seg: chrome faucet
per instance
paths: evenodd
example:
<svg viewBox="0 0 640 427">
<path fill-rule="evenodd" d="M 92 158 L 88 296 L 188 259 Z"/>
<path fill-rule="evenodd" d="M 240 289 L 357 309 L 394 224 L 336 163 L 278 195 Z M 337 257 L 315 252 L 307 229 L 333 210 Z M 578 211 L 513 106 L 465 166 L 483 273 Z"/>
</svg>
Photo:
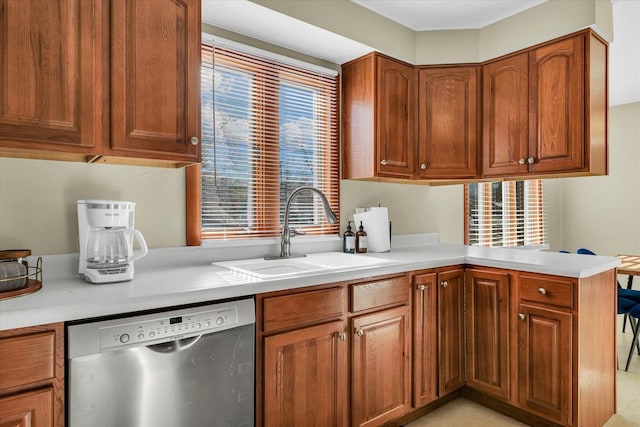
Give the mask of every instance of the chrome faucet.
<svg viewBox="0 0 640 427">
<path fill-rule="evenodd" d="M 296 196 L 302 192 L 309 191 L 318 195 L 321 199 L 328 224 L 333 224 L 337 222 L 337 218 L 335 214 L 331 209 L 328 201 L 324 194 L 319 190 L 313 187 L 307 186 L 303 186 L 295 189 L 288 198 L 285 210 L 284 221 L 282 229 L 280 257 L 266 257 L 266 259 L 283 258 L 288 258 L 292 257 L 290 250 L 290 239 L 292 236 L 304 234 L 294 229 L 289 227 L 289 214 L 292 201 Z"/>
</svg>

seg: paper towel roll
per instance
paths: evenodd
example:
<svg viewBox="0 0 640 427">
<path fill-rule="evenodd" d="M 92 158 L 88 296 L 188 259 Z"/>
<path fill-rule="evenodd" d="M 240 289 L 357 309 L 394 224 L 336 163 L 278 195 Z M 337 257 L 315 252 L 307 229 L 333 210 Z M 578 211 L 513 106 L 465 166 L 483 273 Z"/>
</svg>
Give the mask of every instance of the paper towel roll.
<svg viewBox="0 0 640 427">
<path fill-rule="evenodd" d="M 384 207 L 372 207 L 363 212 L 354 214 L 355 229 L 357 230 L 361 221 L 367 234 L 368 252 L 386 252 L 390 250 L 390 241 L 388 212 L 388 208 Z"/>
</svg>

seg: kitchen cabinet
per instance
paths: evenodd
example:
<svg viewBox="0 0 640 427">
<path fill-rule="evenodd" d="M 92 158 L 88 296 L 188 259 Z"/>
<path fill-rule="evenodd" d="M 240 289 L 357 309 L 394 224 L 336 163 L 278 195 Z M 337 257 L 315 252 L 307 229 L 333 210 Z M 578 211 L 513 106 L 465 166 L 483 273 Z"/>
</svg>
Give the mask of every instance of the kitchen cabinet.
<svg viewBox="0 0 640 427">
<path fill-rule="evenodd" d="M 0 55 L 3 65 L 0 69 L 0 100 L 5 107 L 0 118 L 0 156 L 175 166 L 199 161 L 200 109 L 200 0 L 186 0 L 179 2 L 168 0 L 131 1 L 121 0 L 88 1 L 72 0 L 68 1 L 52 0 L 26 3 L 4 0 L 0 9 L 0 18 L 7 23 L 0 31 L 5 48 Z"/>
<path fill-rule="evenodd" d="M 473 178 L 478 175 L 477 158 L 478 160 L 477 145 L 479 126 L 479 94 L 478 87 L 480 68 L 476 66 L 449 67 L 420 69 L 418 76 L 418 168 L 417 174 L 419 178 Z"/>
<path fill-rule="evenodd" d="M 371 54 L 343 65 L 342 69 L 343 125 L 343 179 L 353 179 L 382 177 L 411 179 L 414 169 L 415 120 L 415 71 L 412 66 L 378 54 Z"/>
<path fill-rule="evenodd" d="M 566 173 L 607 174 L 606 114 L 607 106 L 607 44 L 590 31 L 584 31 L 577 34 L 535 47 L 522 53 L 486 63 L 483 67 L 483 165 L 482 176 L 522 176 L 555 173 Z"/>
<path fill-rule="evenodd" d="M 510 286 L 509 275 L 506 271 L 473 268 L 465 270 L 465 315 L 467 336 L 466 341 L 466 386 L 476 389 L 500 399 L 509 400 L 511 388 L 510 331 Z"/>
<path fill-rule="evenodd" d="M 460 268 L 441 272 L 437 275 L 438 285 L 438 373 L 439 378 L 438 385 L 438 395 L 441 397 L 459 389 L 465 384 L 464 323 L 464 269 Z"/>
<path fill-rule="evenodd" d="M 94 153 L 100 149 L 100 136 L 101 116 L 98 93 L 93 83 L 100 80 L 102 50 L 96 33 L 101 29 L 101 10 L 98 2 L 77 0 L 19 1 L 1 0 L 0 5 L 0 39 L 3 47 L 0 51 L 0 102 L 2 106 L 0 114 L 0 154 L 18 156 L 27 151 L 57 152 L 59 157 L 80 156 Z"/>
<path fill-rule="evenodd" d="M 16 425 L 34 427 L 64 427 L 64 329 L 61 323 L 9 330 L 0 331 L 0 390 L 0 425 Z"/>
<path fill-rule="evenodd" d="M 413 277 L 413 398 L 412 402 L 414 409 L 423 406 L 438 398 L 438 350 L 437 305 L 438 299 L 437 274 L 433 272 L 421 272 Z"/>
<path fill-rule="evenodd" d="M 200 109 L 200 0 L 185 0 L 178 2 L 166 0 L 141 1 L 111 0 L 110 67 L 110 144 L 105 145 L 105 155 L 153 158 L 164 160 L 191 161 L 199 161 Z"/>
</svg>

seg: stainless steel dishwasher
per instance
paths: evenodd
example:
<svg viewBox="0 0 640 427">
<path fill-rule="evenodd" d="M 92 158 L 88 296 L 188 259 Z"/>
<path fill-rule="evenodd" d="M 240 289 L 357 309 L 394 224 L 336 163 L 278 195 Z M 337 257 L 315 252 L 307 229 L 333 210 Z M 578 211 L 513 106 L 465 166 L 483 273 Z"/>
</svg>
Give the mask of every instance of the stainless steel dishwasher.
<svg viewBox="0 0 640 427">
<path fill-rule="evenodd" d="M 68 350 L 68 406 L 68 427 L 206 427 L 211 426 L 240 427 L 254 426 L 254 370 L 255 314 L 253 298 L 144 315 L 71 325 L 67 327 Z"/>
</svg>

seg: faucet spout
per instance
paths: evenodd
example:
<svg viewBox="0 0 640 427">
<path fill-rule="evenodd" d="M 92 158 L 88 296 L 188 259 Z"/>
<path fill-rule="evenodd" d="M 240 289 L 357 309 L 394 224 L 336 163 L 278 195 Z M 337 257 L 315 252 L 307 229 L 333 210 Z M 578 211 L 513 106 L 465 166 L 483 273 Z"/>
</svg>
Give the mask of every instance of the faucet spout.
<svg viewBox="0 0 640 427">
<path fill-rule="evenodd" d="M 291 229 L 289 226 L 289 219 L 290 209 L 292 202 L 297 195 L 303 192 L 312 192 L 319 196 L 322 202 L 327 222 L 331 224 L 337 223 L 337 218 L 335 214 L 332 210 L 326 197 L 321 191 L 314 187 L 308 186 L 303 186 L 295 189 L 288 198 L 285 209 L 284 222 L 282 230 L 280 258 L 287 258 L 291 257 L 290 247 Z"/>
</svg>

